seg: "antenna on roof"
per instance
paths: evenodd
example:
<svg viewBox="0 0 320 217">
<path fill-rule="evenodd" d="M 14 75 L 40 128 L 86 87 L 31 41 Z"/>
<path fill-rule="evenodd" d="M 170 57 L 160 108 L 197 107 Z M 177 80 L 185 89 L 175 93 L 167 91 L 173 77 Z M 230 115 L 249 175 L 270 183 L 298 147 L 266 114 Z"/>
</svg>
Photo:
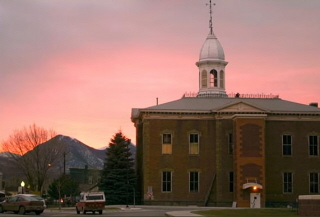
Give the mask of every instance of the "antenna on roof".
<svg viewBox="0 0 320 217">
<path fill-rule="evenodd" d="M 205 4 L 208 5 L 209 5 L 210 20 L 209 21 L 210 35 L 214 34 L 213 33 L 212 20 L 212 5 L 211 0 L 209 0 L 209 4 Z M 215 6 L 215 3 L 212 4 Z"/>
</svg>

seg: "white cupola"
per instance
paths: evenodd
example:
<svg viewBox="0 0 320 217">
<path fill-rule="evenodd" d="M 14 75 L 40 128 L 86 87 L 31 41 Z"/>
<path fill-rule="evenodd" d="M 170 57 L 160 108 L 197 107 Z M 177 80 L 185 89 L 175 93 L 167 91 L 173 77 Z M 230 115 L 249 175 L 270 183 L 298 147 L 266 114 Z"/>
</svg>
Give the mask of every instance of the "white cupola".
<svg viewBox="0 0 320 217">
<path fill-rule="evenodd" d="M 222 46 L 213 32 L 212 23 L 212 19 L 211 0 L 210 2 L 210 18 L 209 25 L 210 31 L 201 49 L 200 53 L 199 60 L 196 64 L 199 69 L 199 88 L 198 97 L 214 96 L 219 97 L 226 97 L 225 84 L 225 66 L 229 63 L 225 61 L 224 52 Z"/>
</svg>

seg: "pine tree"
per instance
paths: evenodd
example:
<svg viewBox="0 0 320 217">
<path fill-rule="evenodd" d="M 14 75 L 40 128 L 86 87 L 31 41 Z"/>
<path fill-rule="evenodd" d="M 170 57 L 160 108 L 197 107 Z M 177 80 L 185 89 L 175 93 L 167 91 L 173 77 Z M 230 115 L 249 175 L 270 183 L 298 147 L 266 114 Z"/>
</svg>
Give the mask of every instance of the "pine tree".
<svg viewBox="0 0 320 217">
<path fill-rule="evenodd" d="M 99 184 L 99 188 L 105 192 L 106 198 L 106 204 L 132 204 L 134 199 L 136 183 L 136 176 L 134 168 L 134 161 L 131 153 L 129 147 L 131 141 L 123 135 L 121 131 L 120 131 L 114 135 L 109 144 L 109 146 L 106 150 L 106 157 L 103 170 L 101 175 L 101 179 Z"/>
</svg>

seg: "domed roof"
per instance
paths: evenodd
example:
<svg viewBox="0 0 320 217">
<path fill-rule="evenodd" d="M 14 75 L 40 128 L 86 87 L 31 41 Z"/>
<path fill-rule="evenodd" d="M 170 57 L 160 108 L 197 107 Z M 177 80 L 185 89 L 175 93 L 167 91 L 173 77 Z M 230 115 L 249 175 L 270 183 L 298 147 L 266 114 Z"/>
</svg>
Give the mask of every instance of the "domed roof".
<svg viewBox="0 0 320 217">
<path fill-rule="evenodd" d="M 204 60 L 225 60 L 224 52 L 222 47 L 216 36 L 213 34 L 209 34 L 206 39 L 206 40 L 203 45 L 200 52 L 199 61 Z"/>
</svg>

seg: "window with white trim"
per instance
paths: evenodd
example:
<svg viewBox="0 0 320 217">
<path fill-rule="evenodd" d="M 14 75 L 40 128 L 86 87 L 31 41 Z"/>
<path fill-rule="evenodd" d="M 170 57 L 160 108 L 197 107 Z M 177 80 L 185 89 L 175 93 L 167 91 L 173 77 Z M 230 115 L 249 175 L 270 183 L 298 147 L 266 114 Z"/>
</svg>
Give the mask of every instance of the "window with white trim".
<svg viewBox="0 0 320 217">
<path fill-rule="evenodd" d="M 318 156 L 318 149 L 319 145 L 318 140 L 319 142 L 318 136 L 314 135 L 310 135 L 309 138 L 309 155 L 312 156 Z"/>
<path fill-rule="evenodd" d="M 310 193 L 319 193 L 319 174 L 317 173 L 310 173 L 309 177 L 310 187 Z"/>
<path fill-rule="evenodd" d="M 168 133 L 164 133 L 162 136 L 162 154 L 172 154 L 172 134 Z"/>
<path fill-rule="evenodd" d="M 283 192 L 286 193 L 292 193 L 293 191 L 293 174 L 290 172 L 284 172 L 283 175 Z"/>
<path fill-rule="evenodd" d="M 189 134 L 189 154 L 199 154 L 199 134 L 197 133 L 193 133 Z"/>
<path fill-rule="evenodd" d="M 286 156 L 291 156 L 292 154 L 292 136 L 287 134 L 285 135 L 283 135 L 282 138 L 282 145 L 283 155 Z"/>
<path fill-rule="evenodd" d="M 189 174 L 189 191 L 192 192 L 198 192 L 199 190 L 199 172 L 197 171 L 190 171 Z"/>
<path fill-rule="evenodd" d="M 163 171 L 162 174 L 162 192 L 171 192 L 172 190 L 172 172 L 170 171 Z"/>
</svg>

